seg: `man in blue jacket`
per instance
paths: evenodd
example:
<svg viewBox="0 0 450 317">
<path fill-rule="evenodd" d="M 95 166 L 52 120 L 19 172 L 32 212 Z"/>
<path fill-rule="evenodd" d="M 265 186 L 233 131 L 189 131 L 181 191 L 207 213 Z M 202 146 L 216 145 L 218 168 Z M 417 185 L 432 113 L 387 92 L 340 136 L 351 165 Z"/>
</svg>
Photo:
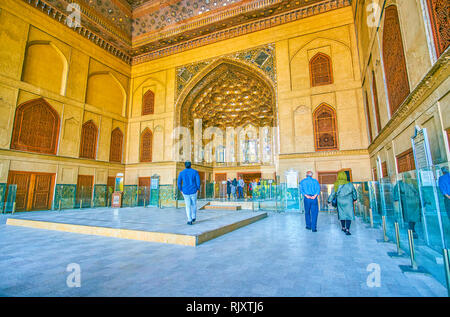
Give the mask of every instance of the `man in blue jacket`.
<svg viewBox="0 0 450 317">
<path fill-rule="evenodd" d="M 317 230 L 317 221 L 319 209 L 318 202 L 318 196 L 320 193 L 320 184 L 316 179 L 312 178 L 313 174 L 312 170 L 306 173 L 307 177 L 300 182 L 300 189 L 301 193 L 304 197 L 304 205 L 305 213 L 306 229 L 311 230 L 315 233 Z"/>
<path fill-rule="evenodd" d="M 191 168 L 191 162 L 186 160 L 185 165 L 185 169 L 179 173 L 177 184 L 184 197 L 186 208 L 186 212 L 188 220 L 187 224 L 192 225 L 196 221 L 197 201 L 197 195 L 200 188 L 200 180 L 199 173 L 195 170 Z"/>
</svg>

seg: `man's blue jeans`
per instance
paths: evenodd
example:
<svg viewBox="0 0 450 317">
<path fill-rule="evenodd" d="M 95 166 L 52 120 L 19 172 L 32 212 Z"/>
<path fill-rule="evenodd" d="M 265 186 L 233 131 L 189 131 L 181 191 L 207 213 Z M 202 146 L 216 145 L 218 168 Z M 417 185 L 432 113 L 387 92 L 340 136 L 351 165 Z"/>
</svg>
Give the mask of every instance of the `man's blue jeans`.
<svg viewBox="0 0 450 317">
<path fill-rule="evenodd" d="M 309 199 L 305 197 L 304 200 L 305 215 L 306 227 L 315 230 L 317 229 L 318 207 L 318 199 Z"/>
<path fill-rule="evenodd" d="M 243 187 L 238 186 L 238 195 L 239 197 L 237 198 L 243 198 Z"/>
<path fill-rule="evenodd" d="M 186 214 L 189 222 L 196 218 L 197 204 L 197 193 L 187 195 L 183 193 L 184 201 L 185 199 L 186 210 Z"/>
</svg>

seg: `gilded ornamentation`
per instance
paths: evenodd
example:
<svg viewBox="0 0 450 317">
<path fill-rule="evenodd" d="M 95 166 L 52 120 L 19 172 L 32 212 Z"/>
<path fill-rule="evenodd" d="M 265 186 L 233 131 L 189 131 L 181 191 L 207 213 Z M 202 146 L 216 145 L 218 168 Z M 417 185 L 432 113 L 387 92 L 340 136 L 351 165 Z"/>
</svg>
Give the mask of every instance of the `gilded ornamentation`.
<svg viewBox="0 0 450 317">
<path fill-rule="evenodd" d="M 351 0 L 255 0 L 249 1 L 229 0 L 161 0 L 158 4 L 145 6 L 146 0 L 21 0 L 36 8 L 55 20 L 64 25 L 69 14 L 66 10 L 69 3 L 75 2 L 81 5 L 81 26 L 71 29 L 130 65 L 134 65 L 209 44 L 301 19 L 328 11 L 351 5 Z"/>
<path fill-rule="evenodd" d="M 224 60 L 215 66 L 202 78 L 194 85 L 182 102 L 180 110 L 181 121 L 181 125 L 186 127 L 193 128 L 194 124 L 194 119 L 202 119 L 203 128 L 214 126 L 223 129 L 227 127 L 236 127 L 243 126 L 249 123 L 256 127 L 263 126 L 273 126 L 274 122 L 274 108 L 275 102 L 274 91 L 269 82 L 262 78 L 256 72 L 242 64 L 231 61 Z"/>
<path fill-rule="evenodd" d="M 237 60 L 259 68 L 276 84 L 275 54 L 275 44 L 268 44 L 263 46 L 222 56 L 222 58 Z M 177 99 L 181 92 L 191 80 L 207 66 L 213 63 L 217 59 L 211 59 L 196 63 L 182 66 L 176 69 L 176 97 Z"/>
</svg>

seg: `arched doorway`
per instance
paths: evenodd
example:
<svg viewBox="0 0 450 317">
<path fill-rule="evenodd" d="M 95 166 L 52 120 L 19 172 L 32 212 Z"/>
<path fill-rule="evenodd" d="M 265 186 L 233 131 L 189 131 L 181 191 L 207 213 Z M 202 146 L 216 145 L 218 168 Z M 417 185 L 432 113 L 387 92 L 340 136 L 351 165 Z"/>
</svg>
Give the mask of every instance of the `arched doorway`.
<svg viewBox="0 0 450 317">
<path fill-rule="evenodd" d="M 201 74 L 197 75 L 181 94 L 178 100 L 176 115 L 176 125 L 190 132 L 190 136 L 192 148 L 191 160 L 200 164 L 205 164 L 205 150 L 212 150 L 213 165 L 220 165 L 235 166 L 249 164 L 260 164 L 264 161 L 272 161 L 274 150 L 275 133 L 273 128 L 276 124 L 275 90 L 271 81 L 257 68 L 229 59 L 220 59 L 205 69 Z M 214 140 L 214 145 L 206 145 Z"/>
</svg>

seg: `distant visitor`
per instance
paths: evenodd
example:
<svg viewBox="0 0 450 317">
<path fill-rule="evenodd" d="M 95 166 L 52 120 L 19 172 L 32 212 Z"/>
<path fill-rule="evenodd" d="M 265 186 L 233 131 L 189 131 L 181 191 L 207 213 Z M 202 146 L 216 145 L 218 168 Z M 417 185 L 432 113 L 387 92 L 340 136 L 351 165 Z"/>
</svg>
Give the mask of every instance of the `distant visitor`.
<svg viewBox="0 0 450 317">
<path fill-rule="evenodd" d="M 197 201 L 197 196 L 200 189 L 200 178 L 199 174 L 196 170 L 191 168 L 191 161 L 186 161 L 184 170 L 180 172 L 177 183 L 178 187 L 182 193 L 185 201 L 186 209 L 186 213 L 188 220 L 187 224 L 192 225 L 196 221 Z"/>
</svg>

